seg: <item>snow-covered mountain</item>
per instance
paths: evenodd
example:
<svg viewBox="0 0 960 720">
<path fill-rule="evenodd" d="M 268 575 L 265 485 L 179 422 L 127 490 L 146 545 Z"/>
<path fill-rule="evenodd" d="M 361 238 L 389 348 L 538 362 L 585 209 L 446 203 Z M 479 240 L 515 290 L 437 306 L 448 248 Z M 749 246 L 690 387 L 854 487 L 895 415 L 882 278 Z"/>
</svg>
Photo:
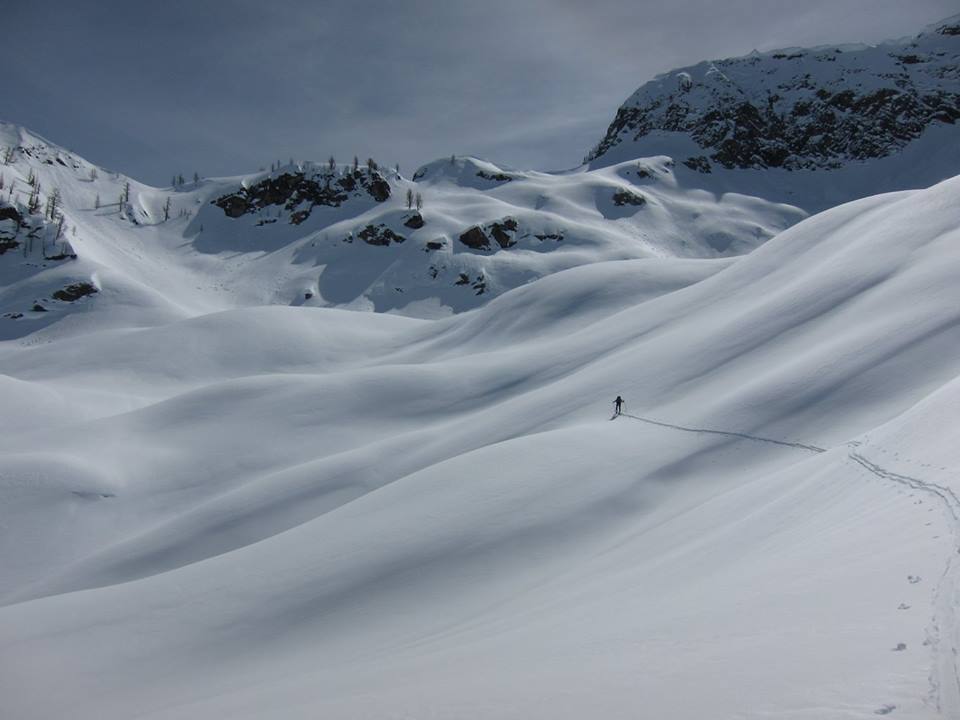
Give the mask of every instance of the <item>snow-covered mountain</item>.
<svg viewBox="0 0 960 720">
<path fill-rule="evenodd" d="M 925 186 L 955 173 L 960 153 L 960 14 L 930 27 L 915 37 L 873 46 L 858 45 L 793 48 L 703 63 L 666 73 L 643 85 L 621 106 L 603 138 L 586 157 L 594 168 L 648 155 L 668 154 L 697 173 L 720 173 L 730 185 L 740 184 L 749 192 L 763 187 L 755 173 L 729 171 L 761 168 L 770 188 L 761 196 L 774 197 L 781 185 L 796 193 L 802 206 L 812 209 L 829 206 L 846 199 L 897 189 Z M 804 198 L 818 181 L 826 184 L 827 192 L 813 196 L 817 208 L 804 206 Z M 768 169 L 781 169 L 795 174 L 769 173 Z"/>
<path fill-rule="evenodd" d="M 589 165 L 563 174 L 519 171 L 465 156 L 431 162 L 409 178 L 373 164 L 293 163 L 239 177 L 203 178 L 158 189 L 106 170 L 18 126 L 0 125 L 0 718 L 13 720 L 369 719 L 779 718 L 960 718 L 960 449 L 955 441 L 960 395 L 960 164 L 951 124 L 938 119 L 885 156 L 863 160 L 846 151 L 796 168 L 685 164 L 696 130 L 655 130 L 612 146 Z M 910 86 L 953 92 L 951 20 L 916 38 L 915 56 L 944 70 Z M 723 69 L 727 78 L 774 61 L 828 67 L 879 67 L 880 49 L 842 50 L 834 61 L 770 56 Z M 812 214 L 818 206 L 859 194 L 867 197 Z M 610 417 L 615 396 L 626 399 L 626 415 Z M 687 95 L 706 92 L 693 72 Z M 926 173 L 940 182 L 910 189 Z M 915 162 L 941 144 L 927 167 Z"/>
<path fill-rule="evenodd" d="M 740 195 L 718 196 L 680 182 L 670 159 L 662 157 L 596 170 L 555 174 L 506 170 L 473 158 L 444 159 L 422 167 L 411 180 L 391 170 L 362 166 L 300 163 L 241 177 L 205 179 L 157 189 L 99 167 L 24 129 L 9 124 L 0 126 L 0 146 L 9 161 L 0 167 L 4 187 L 0 193 L 0 337 L 19 337 L 53 324 L 87 306 L 97 307 L 127 323 L 134 314 L 139 324 L 188 317 L 218 309 L 265 304 L 332 306 L 433 317 L 474 308 L 510 289 L 566 268 L 607 260 L 658 257 L 728 257 L 748 252 L 806 215 L 799 208 Z M 92 294 L 74 302 L 57 297 L 67 287 L 82 287 Z M 408 207 L 407 194 L 422 199 L 422 209 Z M 51 196 L 58 197 L 55 214 L 47 212 Z"/>
<path fill-rule="evenodd" d="M 643 86 L 624 104 L 587 166 L 561 173 L 519 171 L 466 156 L 437 160 L 407 177 L 373 163 L 299 162 L 239 177 L 204 179 L 156 189 L 103 169 L 16 125 L 0 124 L 0 177 L 0 316 L 16 321 L 0 323 L 0 337 L 16 337 L 54 323 L 85 305 L 110 306 L 109 313 L 163 320 L 234 307 L 268 304 L 329 306 L 436 317 L 475 308 L 511 289 L 567 268 L 614 259 L 728 257 L 745 254 L 809 214 L 858 197 L 930 185 L 960 172 L 960 21 L 960 16 L 935 25 L 911 40 L 880 45 L 780 51 L 703 64 L 666 74 Z"/>
</svg>

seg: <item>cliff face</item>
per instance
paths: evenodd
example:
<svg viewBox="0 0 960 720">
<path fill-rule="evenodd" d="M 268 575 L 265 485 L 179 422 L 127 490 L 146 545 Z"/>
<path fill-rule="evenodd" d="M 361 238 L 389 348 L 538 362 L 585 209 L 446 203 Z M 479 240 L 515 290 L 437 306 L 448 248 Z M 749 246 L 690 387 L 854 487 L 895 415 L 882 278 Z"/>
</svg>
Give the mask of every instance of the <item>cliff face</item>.
<svg viewBox="0 0 960 720">
<path fill-rule="evenodd" d="M 934 26 L 910 40 L 871 46 L 847 46 L 784 50 L 700 64 L 662 75 L 638 89 L 619 109 L 606 134 L 585 159 L 607 165 L 608 153 L 623 161 L 635 143 L 658 131 L 687 134 L 704 153 L 678 159 L 699 172 L 710 172 L 712 167 L 809 169 L 836 168 L 848 162 L 885 157 L 896 153 L 934 124 L 955 124 L 960 117 L 960 14 Z M 647 146 L 639 154 L 652 154 Z"/>
</svg>

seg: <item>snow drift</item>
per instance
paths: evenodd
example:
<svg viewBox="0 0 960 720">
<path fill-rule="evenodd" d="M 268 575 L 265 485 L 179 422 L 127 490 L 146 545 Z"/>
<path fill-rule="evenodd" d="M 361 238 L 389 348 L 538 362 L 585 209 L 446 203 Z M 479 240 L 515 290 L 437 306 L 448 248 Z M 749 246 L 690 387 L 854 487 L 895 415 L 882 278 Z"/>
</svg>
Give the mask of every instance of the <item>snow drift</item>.
<svg viewBox="0 0 960 720">
<path fill-rule="evenodd" d="M 105 329 L 32 347 L 4 346 L 2 360 L 36 424 L 5 434 L 2 447 L 4 607 L 0 611 L 0 682 L 8 711 L 15 717 L 337 717 L 698 717 L 742 715 L 952 717 L 960 708 L 956 690 L 956 461 L 949 442 L 960 333 L 957 276 L 960 178 L 924 190 L 869 198 L 804 220 L 740 260 L 645 259 L 576 267 L 507 293 L 473 312 L 433 321 L 305 307 L 243 309 L 138 330 Z M 610 398 L 623 394 L 629 415 L 609 423 Z"/>
</svg>

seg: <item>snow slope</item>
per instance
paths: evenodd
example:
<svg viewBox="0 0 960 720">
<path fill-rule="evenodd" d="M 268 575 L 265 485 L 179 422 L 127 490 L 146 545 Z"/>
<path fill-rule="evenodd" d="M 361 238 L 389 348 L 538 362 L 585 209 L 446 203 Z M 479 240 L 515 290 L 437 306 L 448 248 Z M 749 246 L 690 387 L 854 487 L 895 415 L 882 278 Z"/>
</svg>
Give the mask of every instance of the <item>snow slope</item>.
<svg viewBox="0 0 960 720">
<path fill-rule="evenodd" d="M 805 219 L 740 259 L 631 257 L 573 267 L 505 292 L 478 309 L 435 321 L 314 307 L 216 307 L 209 292 L 188 293 L 191 275 L 182 276 L 184 312 L 138 324 L 94 312 L 82 335 L 51 328 L 0 346 L 6 393 L 15 398 L 0 445 L 0 698 L 12 718 L 435 718 L 842 717 L 952 718 L 958 716 L 958 459 L 952 438 L 960 369 L 960 176 L 930 188 L 866 198 Z M 627 415 L 609 423 L 610 401 L 618 392 L 627 399 Z M 421 179 L 459 193 L 442 167 Z"/>
</svg>

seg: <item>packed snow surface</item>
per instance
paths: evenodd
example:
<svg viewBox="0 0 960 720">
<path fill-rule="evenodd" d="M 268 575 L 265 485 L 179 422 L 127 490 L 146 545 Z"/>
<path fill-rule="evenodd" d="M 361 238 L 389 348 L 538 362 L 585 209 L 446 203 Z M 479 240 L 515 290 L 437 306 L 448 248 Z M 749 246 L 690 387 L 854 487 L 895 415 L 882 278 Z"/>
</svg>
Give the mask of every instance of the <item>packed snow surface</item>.
<svg viewBox="0 0 960 720">
<path fill-rule="evenodd" d="M 140 185 L 112 218 L 81 209 L 124 182 L 103 172 L 87 186 L 62 182 L 78 260 L 8 264 L 0 301 L 16 305 L 71 282 L 89 281 L 98 292 L 4 322 L 0 359 L 0 703 L 4 719 L 378 718 L 673 718 L 958 718 L 960 450 L 954 439 L 960 393 L 960 177 L 921 190 L 874 196 L 804 219 L 742 257 L 679 249 L 704 237 L 690 226 L 705 212 L 740 240 L 749 222 L 761 240 L 803 216 L 797 208 L 675 187 L 664 157 L 596 171 L 517 179 L 471 160 L 427 166 L 418 182 L 436 190 L 437 224 L 453 246 L 452 228 L 515 216 L 527 222 L 584 219 L 577 251 L 509 248 L 469 257 L 512 257 L 531 282 L 510 280 L 481 307 L 434 320 L 289 303 L 305 287 L 297 269 L 336 261 L 309 244 L 324 237 L 292 234 L 257 248 L 255 216 L 230 218 L 209 202 L 239 187 L 234 178 L 178 193 L 170 226 L 155 222 L 164 194 Z M 640 171 L 666 179 L 639 205 L 609 203 L 611 186 Z M 601 219 L 652 232 L 642 251 L 599 229 Z M 351 288 L 366 306 L 399 310 L 382 292 Z M 418 298 L 452 310 L 453 289 Z M 40 167 L 43 173 L 89 172 L 78 162 Z M 477 208 L 463 210 L 466 181 L 498 186 L 469 189 Z M 371 198 L 355 197 L 369 213 L 388 213 Z M 626 415 L 611 419 L 612 400 L 625 397 Z M 636 226 L 632 210 L 663 213 Z M 483 265 L 490 277 L 510 277 L 510 268 Z M 394 203 L 408 181 L 390 177 Z M 363 253 L 391 252 L 396 244 L 362 247 Z"/>
</svg>

